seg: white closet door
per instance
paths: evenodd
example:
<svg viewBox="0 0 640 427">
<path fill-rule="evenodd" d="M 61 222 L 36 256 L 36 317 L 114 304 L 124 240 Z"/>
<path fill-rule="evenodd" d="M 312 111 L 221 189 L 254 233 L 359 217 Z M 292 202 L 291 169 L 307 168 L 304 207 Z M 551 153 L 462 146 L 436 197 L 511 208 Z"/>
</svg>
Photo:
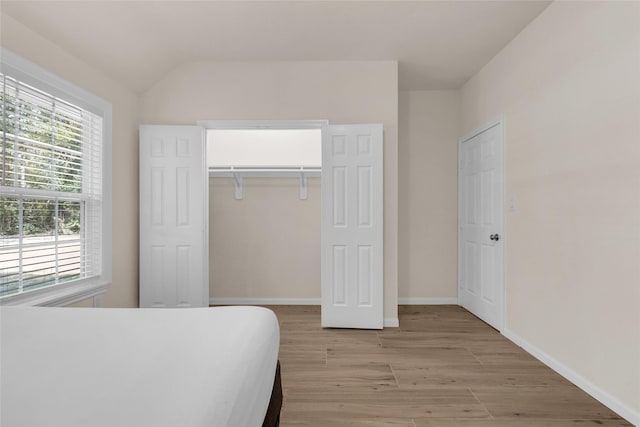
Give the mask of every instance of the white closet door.
<svg viewBox="0 0 640 427">
<path fill-rule="evenodd" d="M 383 329 L 383 129 L 381 124 L 326 126 L 322 132 L 322 216 L 321 273 L 322 327 L 377 329 Z"/>
<path fill-rule="evenodd" d="M 152 126 L 142 125 L 140 129 L 140 307 L 195 307 L 208 306 L 208 200 L 205 147 L 202 128 L 197 126 Z"/>
<path fill-rule="evenodd" d="M 459 143 L 460 150 L 459 191 L 459 298 L 461 305 L 492 326 L 499 330 L 503 328 L 504 296 L 503 211 L 503 155 L 502 122 L 496 122 L 475 133 L 470 137 L 461 139 Z"/>
</svg>

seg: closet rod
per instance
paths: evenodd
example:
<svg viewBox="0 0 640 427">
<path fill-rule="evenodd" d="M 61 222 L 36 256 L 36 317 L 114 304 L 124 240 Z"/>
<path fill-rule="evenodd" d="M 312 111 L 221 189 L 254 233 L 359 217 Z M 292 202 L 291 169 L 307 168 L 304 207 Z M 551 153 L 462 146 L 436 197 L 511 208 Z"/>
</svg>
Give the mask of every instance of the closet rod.
<svg viewBox="0 0 640 427">
<path fill-rule="evenodd" d="M 209 167 L 208 169 L 210 173 L 217 174 L 242 173 L 250 174 L 251 173 L 288 173 L 297 174 L 302 172 L 305 173 L 320 173 L 322 169 L 319 167 L 302 166 L 298 167 L 239 167 L 232 166 L 228 167 Z"/>
<path fill-rule="evenodd" d="M 208 167 L 210 177 L 225 177 L 234 178 L 235 182 L 235 197 L 238 201 L 243 199 L 243 177 L 266 178 L 284 178 L 299 177 L 300 183 L 300 200 L 306 200 L 308 196 L 307 185 L 307 177 L 319 177 L 322 171 L 321 167 L 309 167 L 305 166 L 293 167 L 240 167 L 231 166 L 227 167 Z"/>
</svg>

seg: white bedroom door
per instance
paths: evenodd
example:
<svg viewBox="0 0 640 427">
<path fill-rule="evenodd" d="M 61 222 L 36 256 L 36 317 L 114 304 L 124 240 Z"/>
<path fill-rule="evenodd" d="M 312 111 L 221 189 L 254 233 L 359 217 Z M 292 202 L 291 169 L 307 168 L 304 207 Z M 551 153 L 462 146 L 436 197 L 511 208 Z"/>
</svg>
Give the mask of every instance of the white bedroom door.
<svg viewBox="0 0 640 427">
<path fill-rule="evenodd" d="M 208 183 L 205 164 L 205 149 L 203 129 L 198 126 L 160 126 L 142 125 L 140 132 L 140 307 L 198 307 L 209 306 L 208 270 Z"/>
<path fill-rule="evenodd" d="M 503 182 L 503 126 L 501 121 L 497 121 L 459 140 L 459 243 L 458 247 L 459 261 L 459 296 L 461 305 L 486 322 L 499 330 L 503 328 L 504 306 L 503 201 L 504 197 Z"/>
<path fill-rule="evenodd" d="M 383 129 L 381 124 L 345 125 L 325 126 L 322 131 L 322 217 L 321 262 L 321 322 L 323 327 L 376 329 L 383 329 Z"/>
</svg>

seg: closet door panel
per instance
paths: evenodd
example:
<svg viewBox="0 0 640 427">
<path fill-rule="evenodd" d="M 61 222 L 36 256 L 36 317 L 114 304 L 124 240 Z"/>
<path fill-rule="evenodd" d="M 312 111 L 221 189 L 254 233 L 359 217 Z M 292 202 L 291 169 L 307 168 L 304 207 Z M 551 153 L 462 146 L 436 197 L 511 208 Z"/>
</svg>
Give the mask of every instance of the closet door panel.
<svg viewBox="0 0 640 427">
<path fill-rule="evenodd" d="M 140 307 L 195 307 L 208 305 L 208 198 L 205 159 L 205 147 L 202 128 L 197 126 L 140 126 Z"/>
<path fill-rule="evenodd" d="M 368 125 L 353 125 L 327 126 L 323 128 L 322 187 L 322 214 L 321 273 L 322 327 L 382 329 L 383 325 L 383 134 L 382 124 Z"/>
</svg>

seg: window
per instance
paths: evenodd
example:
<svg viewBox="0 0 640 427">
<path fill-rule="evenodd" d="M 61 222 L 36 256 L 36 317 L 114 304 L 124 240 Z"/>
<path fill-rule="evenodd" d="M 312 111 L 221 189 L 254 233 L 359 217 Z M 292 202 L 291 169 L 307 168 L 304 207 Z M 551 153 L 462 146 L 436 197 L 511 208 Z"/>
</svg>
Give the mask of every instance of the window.
<svg viewBox="0 0 640 427">
<path fill-rule="evenodd" d="M 110 150 L 110 105 L 4 50 L 0 78 L 0 131 L 1 135 L 0 156 L 0 297 L 4 301 L 15 301 L 45 305 L 64 304 L 101 293 L 110 279 L 110 254 L 110 238 L 104 239 L 105 230 L 110 229 L 110 192 L 105 190 L 105 166 Z"/>
</svg>

